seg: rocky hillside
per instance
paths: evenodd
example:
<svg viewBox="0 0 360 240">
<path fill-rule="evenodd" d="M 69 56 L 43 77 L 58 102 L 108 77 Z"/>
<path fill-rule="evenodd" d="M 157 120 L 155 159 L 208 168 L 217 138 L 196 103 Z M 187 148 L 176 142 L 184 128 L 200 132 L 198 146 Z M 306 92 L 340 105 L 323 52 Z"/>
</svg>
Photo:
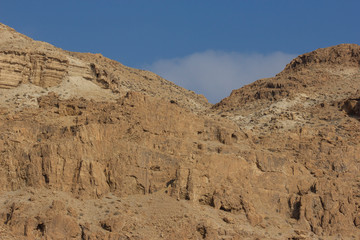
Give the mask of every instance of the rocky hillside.
<svg viewBox="0 0 360 240">
<path fill-rule="evenodd" d="M 358 239 L 360 235 L 360 135 L 360 94 L 358 90 L 360 82 L 360 45 L 339 45 L 299 56 L 274 78 L 262 79 L 233 92 L 228 98 L 213 106 L 203 97 L 175 85 L 150 72 L 133 69 L 97 54 L 71 53 L 41 42 L 34 41 L 4 25 L 0 26 L 0 239 L 130 239 Z"/>
<path fill-rule="evenodd" d="M 74 97 L 82 97 L 89 99 L 111 101 L 119 96 L 123 96 L 130 91 L 141 92 L 147 95 L 161 98 L 165 101 L 170 101 L 175 102 L 181 106 L 194 111 L 199 111 L 210 106 L 205 97 L 198 95 L 191 91 L 182 88 L 150 72 L 127 67 L 115 61 L 105 58 L 101 54 L 75 53 L 65 51 L 55 47 L 47 43 L 35 41 L 17 32 L 13 29 L 0 23 L 0 89 L 11 89 L 11 91 L 0 91 L 12 103 L 17 102 L 14 107 L 22 108 L 24 106 L 33 105 L 33 101 L 20 96 L 16 99 L 11 99 L 22 91 L 27 93 L 28 98 L 33 98 L 45 95 L 50 92 L 55 92 L 63 99 L 68 99 Z M 1 105 L 5 101 L 1 101 Z"/>
</svg>

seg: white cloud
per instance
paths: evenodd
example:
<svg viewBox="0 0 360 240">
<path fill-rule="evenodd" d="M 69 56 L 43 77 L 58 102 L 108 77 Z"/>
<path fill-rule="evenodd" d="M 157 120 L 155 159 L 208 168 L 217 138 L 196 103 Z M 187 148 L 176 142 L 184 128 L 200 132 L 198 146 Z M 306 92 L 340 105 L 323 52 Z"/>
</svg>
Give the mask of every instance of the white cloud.
<svg viewBox="0 0 360 240">
<path fill-rule="evenodd" d="M 259 54 L 243 54 L 234 52 L 230 53 L 218 51 L 209 50 L 204 52 L 191 54 L 182 58 L 168 59 L 159 60 L 145 68 L 180 86 L 206 96 L 210 102 L 215 103 L 228 96 L 233 89 L 237 89 L 258 79 L 273 76 L 282 70 L 296 55 L 279 52 L 275 52 L 267 55 Z"/>
</svg>

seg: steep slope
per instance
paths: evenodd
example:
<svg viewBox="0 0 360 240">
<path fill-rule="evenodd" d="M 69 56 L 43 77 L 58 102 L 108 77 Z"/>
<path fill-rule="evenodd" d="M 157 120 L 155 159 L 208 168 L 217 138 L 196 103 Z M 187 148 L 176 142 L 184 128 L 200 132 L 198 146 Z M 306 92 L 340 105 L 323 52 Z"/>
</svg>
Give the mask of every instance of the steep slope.
<svg viewBox="0 0 360 240">
<path fill-rule="evenodd" d="M 210 106 L 205 97 L 198 95 L 191 91 L 182 88 L 150 72 L 127 67 L 115 61 L 105 58 L 100 54 L 73 53 L 65 51 L 43 42 L 35 41 L 0 23 L 0 86 L 1 95 L 6 95 L 6 99 L 11 101 L 6 104 L 14 104 L 20 108 L 24 106 L 34 104 L 33 99 L 52 91 L 59 94 L 62 98 L 67 99 L 75 96 L 98 100 L 110 100 L 123 96 L 129 91 L 143 92 L 146 95 L 161 97 L 165 101 L 172 101 L 178 104 L 194 111 L 200 111 Z M 11 89 L 14 91 L 3 91 L 2 89 Z M 26 96 L 16 96 L 17 94 Z M 21 88 L 13 89 L 20 86 Z"/>
<path fill-rule="evenodd" d="M 262 79 L 241 88 L 233 91 L 229 97 L 224 99 L 212 108 L 227 111 L 231 111 L 246 107 L 255 104 L 272 104 L 272 102 L 280 100 L 286 97 L 294 97 L 300 94 L 307 94 L 316 95 L 321 98 L 325 95 L 330 95 L 333 99 L 338 98 L 342 99 L 345 95 L 349 96 L 356 93 L 359 88 L 360 83 L 356 81 L 359 77 L 360 55 L 360 49 L 359 45 L 353 44 L 342 44 L 337 46 L 321 49 L 305 54 L 299 56 L 290 62 L 281 73 L 272 78 Z"/>
<path fill-rule="evenodd" d="M 277 77 L 260 80 L 233 92 L 228 98 L 210 108 L 206 100 L 151 73 L 129 68 L 99 55 L 66 52 L 48 44 L 34 41 L 1 24 L 0 93 L 0 233 L 9 239 L 226 239 L 356 239 L 360 236 L 359 147 L 359 66 L 357 45 L 341 45 L 296 57 Z"/>
<path fill-rule="evenodd" d="M 257 156 L 256 163 L 259 169 L 267 175 L 274 177 L 284 186 L 271 185 L 273 197 L 281 192 L 286 193 L 288 200 L 284 201 L 284 205 L 288 204 L 290 211 L 290 218 L 295 219 L 297 223 L 317 234 L 334 235 L 346 231 L 355 233 L 354 226 L 359 227 L 360 206 L 359 189 L 359 172 L 360 162 L 359 147 L 360 137 L 359 133 L 360 77 L 360 46 L 352 44 L 343 44 L 336 46 L 319 50 L 299 56 L 289 63 L 282 72 L 272 78 L 262 79 L 232 92 L 230 96 L 214 106 L 210 114 L 217 115 L 236 122 L 240 129 L 246 129 L 253 135 L 252 140 L 256 145 L 261 147 L 262 157 Z M 354 236 L 359 237 L 358 231 Z"/>
</svg>

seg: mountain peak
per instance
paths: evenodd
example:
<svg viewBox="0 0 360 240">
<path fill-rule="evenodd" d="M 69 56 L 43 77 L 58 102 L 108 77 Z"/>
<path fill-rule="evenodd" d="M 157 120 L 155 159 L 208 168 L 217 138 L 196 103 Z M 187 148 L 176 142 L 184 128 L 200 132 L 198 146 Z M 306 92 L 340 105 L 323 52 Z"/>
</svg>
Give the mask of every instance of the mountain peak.
<svg viewBox="0 0 360 240">
<path fill-rule="evenodd" d="M 284 72 L 292 71 L 296 71 L 300 70 L 305 67 L 322 66 L 326 65 L 331 66 L 360 66 L 360 46 L 356 44 L 341 44 L 334 46 L 325 48 L 321 48 L 316 50 L 299 56 L 294 59 L 285 67 Z"/>
<path fill-rule="evenodd" d="M 270 104 L 275 101 L 289 97 L 293 97 L 300 94 L 319 95 L 329 95 L 328 99 L 333 98 L 342 98 L 346 95 L 347 96 L 355 94 L 355 90 L 360 88 L 359 82 L 360 74 L 359 68 L 360 62 L 360 46 L 356 44 L 341 44 L 336 46 L 325 48 L 321 48 L 311 52 L 300 55 L 291 61 L 282 72 L 271 78 L 261 79 L 243 87 L 232 91 L 231 95 L 214 106 L 213 108 L 226 109 L 236 109 L 244 107 L 245 105 L 254 106 L 254 103 L 265 104 Z"/>
</svg>

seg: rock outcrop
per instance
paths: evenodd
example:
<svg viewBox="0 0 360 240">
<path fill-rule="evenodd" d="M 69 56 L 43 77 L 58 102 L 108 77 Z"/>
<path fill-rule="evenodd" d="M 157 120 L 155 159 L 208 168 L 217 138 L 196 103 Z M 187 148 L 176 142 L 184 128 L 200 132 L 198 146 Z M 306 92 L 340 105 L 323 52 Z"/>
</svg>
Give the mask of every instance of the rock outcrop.
<svg viewBox="0 0 360 240">
<path fill-rule="evenodd" d="M 45 43 L 33 41 L 4 25 L 0 25 L 0 204 L 0 236 L 16 239 L 323 239 L 357 239 L 360 235 L 360 154 L 359 91 L 360 77 L 358 45 L 341 45 L 302 55 L 292 61 L 283 71 L 273 78 L 262 79 L 233 92 L 229 97 L 212 106 L 203 97 L 179 87 L 150 72 L 133 69 L 97 54 L 67 52 Z"/>
<path fill-rule="evenodd" d="M 34 88 L 34 86 L 41 87 L 43 92 L 40 95 L 44 95 L 51 91 L 61 94 L 63 98 L 79 97 L 79 91 L 81 96 L 98 100 L 110 94 L 100 90 L 106 90 L 118 96 L 123 96 L 129 91 L 141 92 L 146 95 L 159 97 L 166 101 L 172 101 L 184 107 L 192 110 L 199 111 L 209 107 L 210 105 L 204 96 L 195 94 L 194 92 L 184 89 L 150 72 L 127 67 L 115 61 L 105 58 L 101 54 L 73 53 L 59 49 L 47 43 L 35 41 L 25 36 L 6 26 L 1 24 L 0 29 L 1 36 L 0 43 L 0 89 L 13 89 L 21 85 L 31 84 L 32 88 L 29 93 L 36 96 L 40 94 Z M 90 90 L 93 94 L 87 94 Z"/>
</svg>

